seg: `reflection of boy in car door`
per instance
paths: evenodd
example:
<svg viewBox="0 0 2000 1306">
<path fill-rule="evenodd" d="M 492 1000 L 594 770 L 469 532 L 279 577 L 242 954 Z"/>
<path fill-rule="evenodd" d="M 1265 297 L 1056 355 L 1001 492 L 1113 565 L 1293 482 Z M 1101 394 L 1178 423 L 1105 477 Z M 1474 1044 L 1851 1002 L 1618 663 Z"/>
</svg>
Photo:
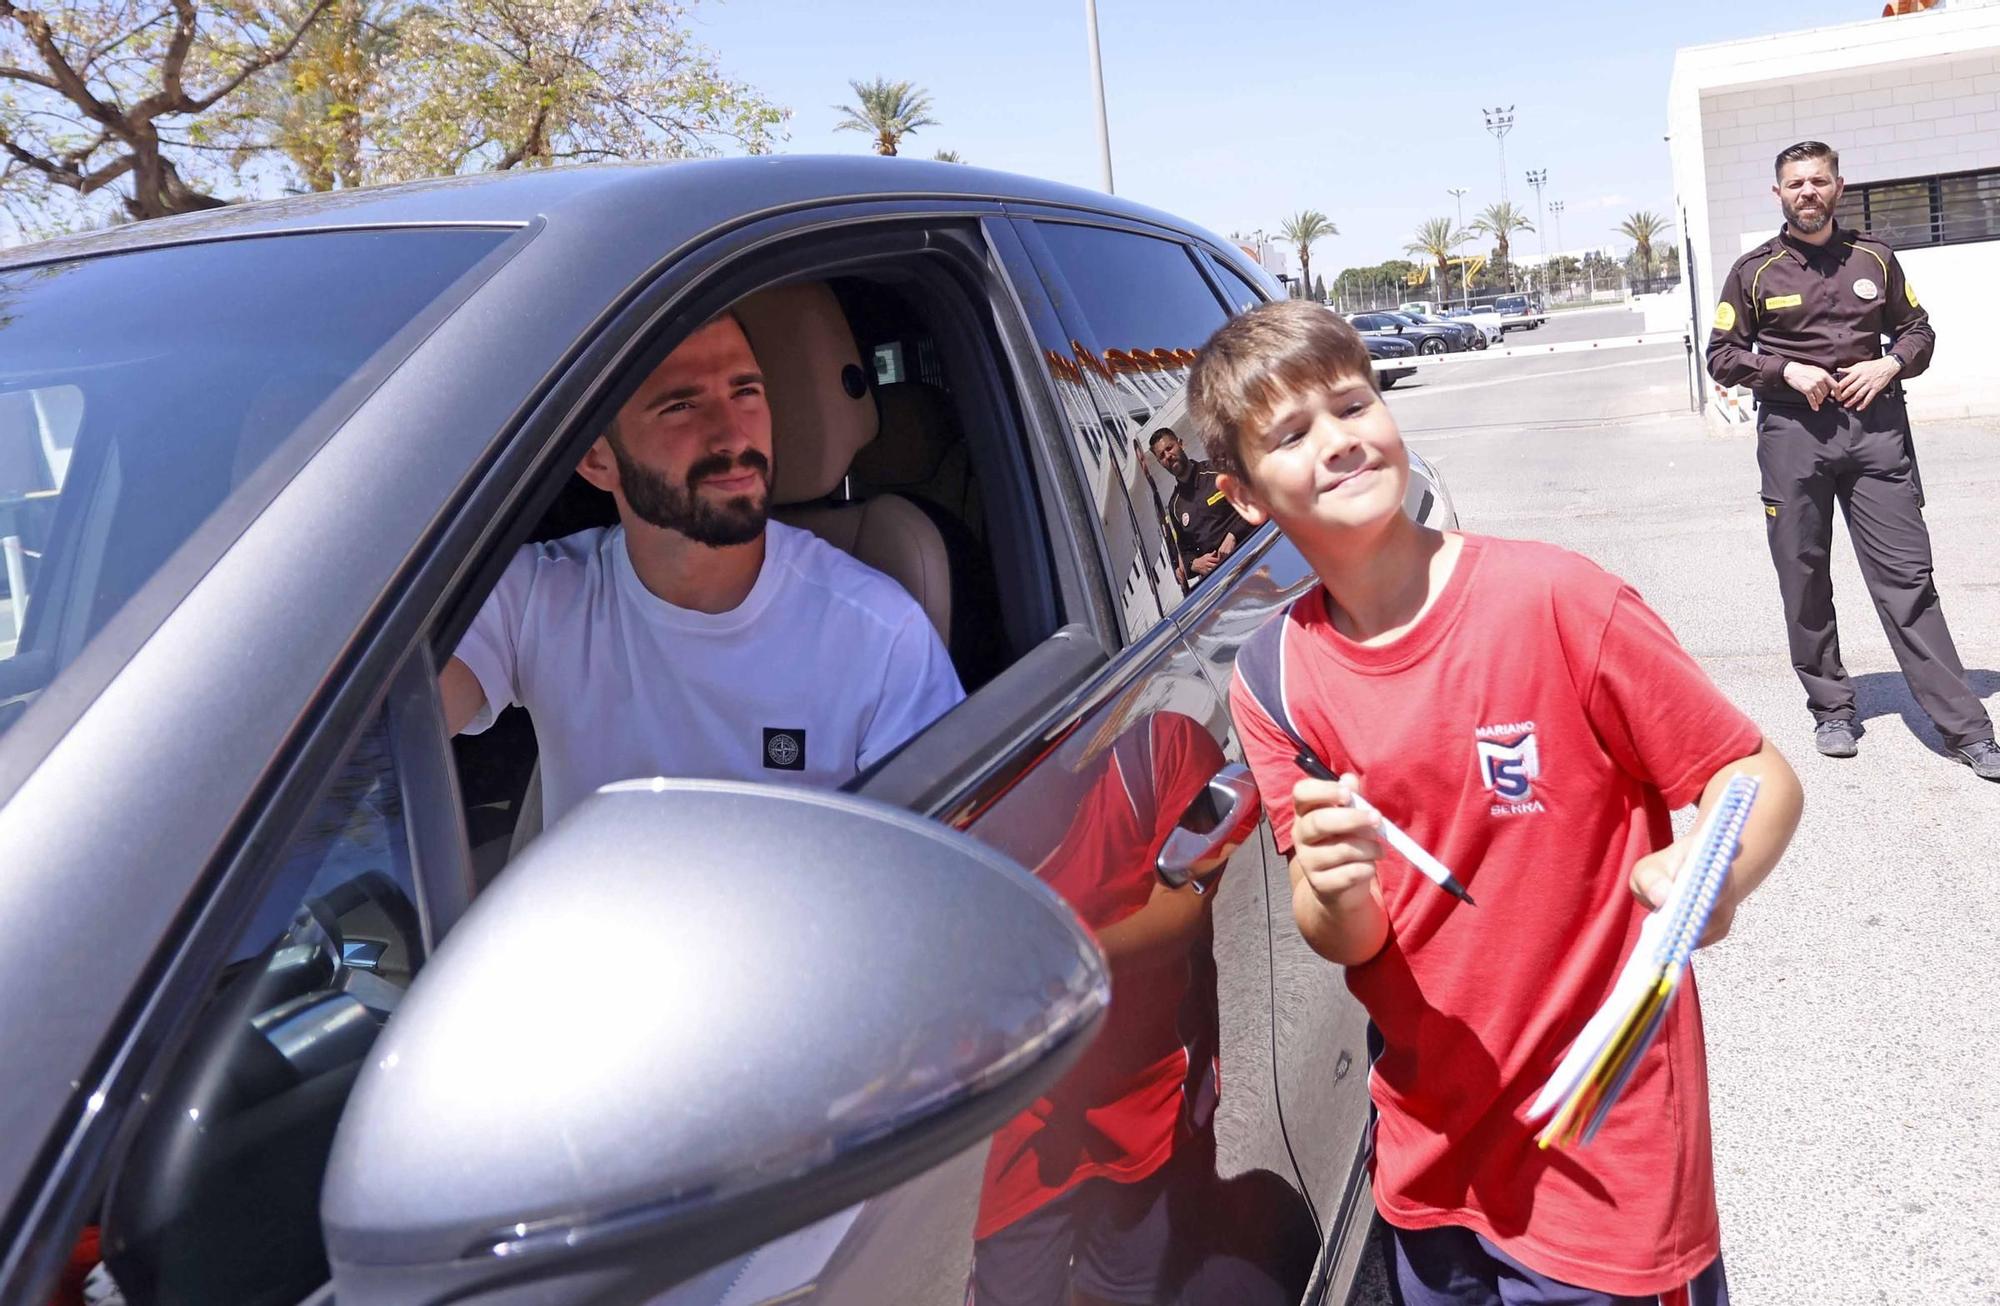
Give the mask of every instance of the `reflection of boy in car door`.
<svg viewBox="0 0 2000 1306">
<path fill-rule="evenodd" d="M 1177 712 L 1143 715 L 1082 765 L 1091 783 L 1061 843 L 1038 862 L 1035 873 L 1065 898 L 1093 931 L 1113 968 L 1114 1000 L 1104 1028 L 1077 1066 L 1051 1091 L 993 1135 L 975 1231 L 972 1302 L 979 1306 L 1055 1306 L 1059 1303 L 1168 1301 L 1189 1270 L 1189 1230 L 1173 1227 L 1173 1188 L 1200 1180 L 1169 1165 L 1208 1124 L 1216 1102 L 1217 1019 L 1206 898 L 1191 887 L 1168 889 L 1156 876 L 1153 863 L 1183 813 L 1226 759 L 1202 724 Z M 1068 768 L 1049 765 L 1026 778 L 1023 785 L 1076 783 Z"/>
<path fill-rule="evenodd" d="M 528 707 L 539 742 L 545 819 L 549 823 L 603 783 L 649 775 L 779 780 L 836 787 L 893 750 L 964 696 L 946 651 L 920 605 L 895 582 L 805 531 L 770 521 L 772 421 L 761 368 L 737 319 L 725 313 L 694 332 L 659 364 L 586 453 L 577 471 L 616 501 L 620 524 L 520 549 L 439 677 L 447 724 L 454 733 L 487 729 L 497 709 L 515 701 Z"/>
</svg>

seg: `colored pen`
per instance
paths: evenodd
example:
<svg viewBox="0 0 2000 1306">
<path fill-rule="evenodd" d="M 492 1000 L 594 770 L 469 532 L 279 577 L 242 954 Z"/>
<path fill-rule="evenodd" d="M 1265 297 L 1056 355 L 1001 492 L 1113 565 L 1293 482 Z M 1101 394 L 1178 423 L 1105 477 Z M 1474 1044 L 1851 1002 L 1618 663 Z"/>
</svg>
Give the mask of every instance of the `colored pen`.
<svg viewBox="0 0 2000 1306">
<path fill-rule="evenodd" d="M 1470 905 L 1476 906 L 1476 902 L 1448 868 L 1357 793 L 1350 791 L 1350 802 L 1358 810 L 1375 818 L 1387 842 L 1424 875 L 1445 890 Z M 1295 758 L 1295 763 L 1311 777 L 1338 783 L 1338 777 L 1311 752 L 1302 749 Z"/>
</svg>

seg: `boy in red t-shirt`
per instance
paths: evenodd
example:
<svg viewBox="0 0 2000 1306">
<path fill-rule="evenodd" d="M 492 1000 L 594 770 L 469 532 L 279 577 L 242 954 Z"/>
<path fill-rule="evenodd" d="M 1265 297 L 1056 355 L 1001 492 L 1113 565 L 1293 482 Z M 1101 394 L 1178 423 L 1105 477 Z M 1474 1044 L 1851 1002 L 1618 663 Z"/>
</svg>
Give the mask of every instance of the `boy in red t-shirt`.
<svg viewBox="0 0 2000 1306">
<path fill-rule="evenodd" d="M 1337 783 L 1304 776 L 1293 739 L 1237 675 L 1231 707 L 1282 852 L 1290 858 L 1294 917 L 1306 941 L 1345 973 L 1384 1041 L 1370 1079 L 1376 1109 L 1374 1196 L 1387 1227 L 1391 1267 L 1405 1303 L 1726 1301 L 1714 1195 L 1700 1008 L 1690 982 L 1594 1141 L 1576 1150 L 1540 1149 L 1525 1111 L 1617 976 L 1649 909 L 1663 902 L 1687 842 L 1672 840 L 1669 811 L 1699 801 L 1706 810 L 1733 774 L 1754 774 L 1763 784 L 1704 943 L 1725 935 L 1738 906 L 1775 865 L 1796 826 L 1803 800 L 1790 765 L 1714 687 L 1632 588 L 1579 556 L 1547 545 L 1432 531 L 1403 514 L 1409 460 L 1356 333 L 1321 305 L 1289 301 L 1262 307 L 1230 321 L 1203 347 L 1189 380 L 1189 410 L 1225 475 L 1218 483 L 1252 525 L 1275 520 L 1322 581 L 1261 632 L 1291 729 L 1341 776 Z M 1454 872 L 1476 904 L 1459 901 L 1387 849 L 1373 819 L 1348 803 L 1357 791 Z"/>
</svg>

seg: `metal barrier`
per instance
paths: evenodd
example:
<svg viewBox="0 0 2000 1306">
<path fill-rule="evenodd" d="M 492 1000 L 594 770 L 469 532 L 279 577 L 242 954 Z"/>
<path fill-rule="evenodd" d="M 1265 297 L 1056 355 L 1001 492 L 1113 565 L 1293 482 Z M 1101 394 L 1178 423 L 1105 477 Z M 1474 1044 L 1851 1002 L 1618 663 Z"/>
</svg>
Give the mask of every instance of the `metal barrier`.
<svg viewBox="0 0 2000 1306">
<path fill-rule="evenodd" d="M 1678 344 L 1683 348 L 1688 367 L 1690 411 L 1699 412 L 1701 406 L 1700 375 L 1691 334 L 1685 331 L 1646 333 L 1631 336 L 1540 344 L 1494 345 L 1483 351 L 1411 355 L 1370 360 L 1374 370 L 1403 372 L 1443 366 L 1459 366 L 1490 363 L 1506 359 L 1607 352 L 1633 348 Z"/>
</svg>

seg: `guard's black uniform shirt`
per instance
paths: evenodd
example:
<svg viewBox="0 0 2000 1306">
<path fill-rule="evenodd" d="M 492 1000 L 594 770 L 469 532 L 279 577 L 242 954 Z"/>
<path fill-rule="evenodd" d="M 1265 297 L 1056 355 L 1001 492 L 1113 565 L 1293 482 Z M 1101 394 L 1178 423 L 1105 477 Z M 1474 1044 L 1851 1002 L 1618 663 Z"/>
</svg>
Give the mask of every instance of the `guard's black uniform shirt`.
<svg viewBox="0 0 2000 1306">
<path fill-rule="evenodd" d="M 1799 406 L 1807 401 L 1782 378 L 1786 362 L 1800 362 L 1832 371 L 1882 356 L 1881 336 L 1893 337 L 1889 350 L 1903 366 L 1898 379 L 1913 377 L 1926 369 L 1936 340 L 1928 320 L 1893 251 L 1885 243 L 1837 226 L 1826 246 L 1815 246 L 1783 232 L 1739 258 L 1723 282 L 1706 356 L 1710 374 L 1719 384 L 1748 386 L 1762 401 Z"/>
<path fill-rule="evenodd" d="M 1251 533 L 1251 526 L 1240 517 L 1216 484 L 1216 472 L 1205 462 L 1191 459 L 1192 475 L 1185 481 L 1177 481 L 1168 506 L 1175 538 L 1178 542 L 1183 568 L 1191 565 L 1193 559 L 1218 549 L 1227 535 L 1234 533 L 1239 544 Z"/>
</svg>

